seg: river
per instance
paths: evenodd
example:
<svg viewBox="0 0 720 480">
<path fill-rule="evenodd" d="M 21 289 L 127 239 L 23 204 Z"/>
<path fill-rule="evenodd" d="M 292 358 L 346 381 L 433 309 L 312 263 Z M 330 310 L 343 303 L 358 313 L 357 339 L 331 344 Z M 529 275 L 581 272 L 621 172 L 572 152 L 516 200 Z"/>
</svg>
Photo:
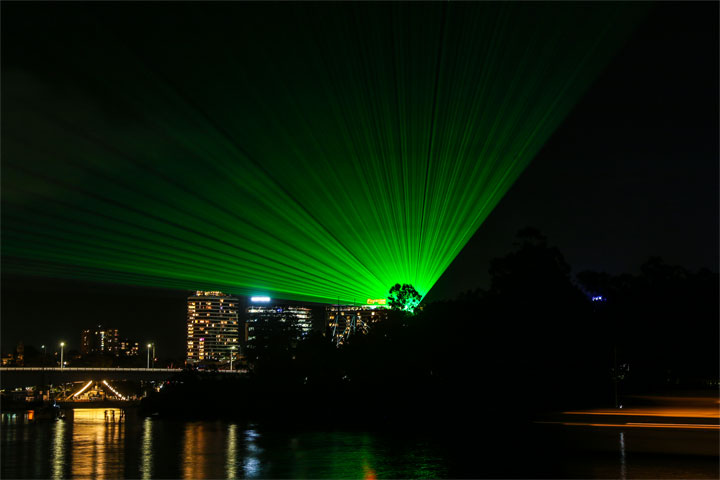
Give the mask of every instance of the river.
<svg viewBox="0 0 720 480">
<path fill-rule="evenodd" d="M 327 478 L 435 478 L 486 477 L 555 478 L 564 477 L 605 478 L 716 478 L 717 456 L 673 454 L 662 447 L 655 452 L 635 452 L 628 446 L 646 444 L 639 432 L 616 430 L 573 430 L 570 439 L 566 430 L 544 428 L 531 433 L 478 431 L 462 437 L 417 432 L 327 431 L 267 429 L 259 425 L 218 421 L 186 421 L 138 417 L 130 414 L 120 423 L 120 410 L 75 409 L 74 414 L 63 420 L 36 420 L 25 412 L 2 414 L 1 453 L 1 478 Z M 654 432 L 644 433 L 660 444 L 666 434 L 681 444 L 712 441 L 707 432 Z"/>
</svg>

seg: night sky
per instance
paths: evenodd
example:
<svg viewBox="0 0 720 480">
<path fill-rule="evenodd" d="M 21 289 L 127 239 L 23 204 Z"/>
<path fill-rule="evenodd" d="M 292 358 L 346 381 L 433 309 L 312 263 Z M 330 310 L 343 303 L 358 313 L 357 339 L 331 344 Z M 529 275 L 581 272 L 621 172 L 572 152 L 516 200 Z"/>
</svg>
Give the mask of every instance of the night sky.
<svg viewBox="0 0 720 480">
<path fill-rule="evenodd" d="M 452 298 L 464 290 L 487 286 L 489 260 L 510 251 L 515 233 L 524 226 L 538 227 L 563 253 L 575 271 L 635 272 L 649 256 L 661 256 L 665 261 L 692 269 L 707 268 L 718 271 L 718 3 L 684 3 L 655 5 L 584 96 L 429 293 L 428 301 Z M 63 339 L 76 349 L 81 328 L 98 323 L 119 328 L 122 336 L 157 341 L 160 356 L 182 357 L 186 291 L 94 284 L 86 282 L 24 277 L 2 273 L 2 352 L 10 351 L 19 339 L 30 345 L 54 344 Z M 17 73 L 29 68 L 52 85 L 53 71 L 36 66 L 33 54 L 42 49 L 42 26 L 52 22 L 64 25 L 56 5 L 51 15 L 43 4 L 13 5 L 3 2 L 3 97 L 17 91 L 28 81 Z M 37 29 L 33 45 L 21 44 L 27 28 Z M 3 111 L 5 126 L 14 119 Z M 69 31 L 67 35 L 83 35 L 77 31 Z"/>
<path fill-rule="evenodd" d="M 507 252 L 517 231 L 524 226 L 535 226 L 562 251 L 575 273 L 585 270 L 603 271 L 614 274 L 635 272 L 649 256 L 660 256 L 668 263 L 692 269 L 707 268 L 718 271 L 718 44 L 717 3 L 662 3 L 655 6 L 627 43 L 468 244 L 429 295 L 430 299 L 451 296 L 465 288 L 487 286 L 489 260 Z"/>
</svg>

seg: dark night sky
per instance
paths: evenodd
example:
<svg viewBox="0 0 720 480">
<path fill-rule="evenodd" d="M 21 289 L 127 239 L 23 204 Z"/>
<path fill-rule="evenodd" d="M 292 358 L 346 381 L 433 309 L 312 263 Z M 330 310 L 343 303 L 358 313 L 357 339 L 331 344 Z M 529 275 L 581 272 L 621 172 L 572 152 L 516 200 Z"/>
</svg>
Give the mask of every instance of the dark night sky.
<svg viewBox="0 0 720 480">
<path fill-rule="evenodd" d="M 464 290 L 487 286 L 489 260 L 510 251 L 515 232 L 528 224 L 540 229 L 563 253 L 575 272 L 590 269 L 612 273 L 633 272 L 651 255 L 663 257 L 667 262 L 695 269 L 705 267 L 718 270 L 718 3 L 657 4 L 561 126 L 428 295 L 429 300 L 451 298 Z M 19 339 L 28 344 L 56 344 L 62 337 L 76 349 L 81 328 L 96 323 L 119 327 L 122 335 L 158 342 L 160 355 L 182 356 L 186 292 L 144 288 L 86 284 L 79 282 L 10 277 L 2 275 L 2 349 L 7 352 Z M 22 55 L 22 47 L 3 34 L 3 55 Z M 3 25 L 13 20 L 4 13 Z"/>
<path fill-rule="evenodd" d="M 538 227 L 551 243 L 559 247 L 576 273 L 585 269 L 611 273 L 634 272 L 650 256 L 660 256 L 668 263 L 692 269 L 707 268 L 718 271 L 718 5 L 714 3 L 679 4 L 663 3 L 656 5 L 620 52 L 493 212 L 430 293 L 429 298 L 444 298 L 464 289 L 487 286 L 489 260 L 507 252 L 518 229 L 528 225 Z"/>
</svg>

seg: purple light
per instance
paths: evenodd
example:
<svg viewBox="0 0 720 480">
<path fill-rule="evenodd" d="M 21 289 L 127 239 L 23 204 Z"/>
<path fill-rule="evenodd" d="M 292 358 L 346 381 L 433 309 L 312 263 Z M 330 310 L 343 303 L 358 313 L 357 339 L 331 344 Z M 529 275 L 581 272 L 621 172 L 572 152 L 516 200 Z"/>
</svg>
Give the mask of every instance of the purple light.
<svg viewBox="0 0 720 480">
<path fill-rule="evenodd" d="M 591 299 L 594 302 L 602 302 L 606 301 L 606 298 L 602 296 L 598 295 L 599 296 L 592 296 Z"/>
</svg>

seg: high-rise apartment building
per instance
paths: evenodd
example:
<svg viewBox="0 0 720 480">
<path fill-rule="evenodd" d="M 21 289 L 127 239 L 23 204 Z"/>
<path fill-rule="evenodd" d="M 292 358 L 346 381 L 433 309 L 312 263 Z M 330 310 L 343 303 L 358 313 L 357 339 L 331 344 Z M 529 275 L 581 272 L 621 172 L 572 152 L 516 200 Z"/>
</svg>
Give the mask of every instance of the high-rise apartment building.
<svg viewBox="0 0 720 480">
<path fill-rule="evenodd" d="M 293 340 L 298 341 L 310 334 L 312 327 L 313 317 L 311 307 L 285 304 L 273 304 L 268 297 L 251 297 L 251 303 L 246 310 L 245 336 L 246 348 L 251 349 L 264 341 L 266 337 L 279 327 L 285 327 L 292 332 Z M 263 300 L 254 300 L 258 298 Z"/>
<path fill-rule="evenodd" d="M 327 324 L 329 328 L 335 344 L 338 345 L 342 344 L 349 335 L 356 333 L 366 333 L 372 324 L 387 317 L 387 309 L 383 306 L 369 304 L 357 306 L 353 305 L 334 305 L 326 307 L 326 312 Z"/>
<path fill-rule="evenodd" d="M 229 362 L 231 355 L 235 356 L 239 354 L 239 336 L 238 317 L 239 299 L 216 291 L 198 291 L 188 299 L 187 334 L 187 364 L 193 364 L 219 362 Z"/>
<path fill-rule="evenodd" d="M 109 353 L 114 355 L 118 355 L 120 346 L 119 341 L 118 329 L 106 328 L 99 325 L 95 328 L 91 329 L 86 329 L 81 332 L 81 354 L 100 353 Z"/>
</svg>

